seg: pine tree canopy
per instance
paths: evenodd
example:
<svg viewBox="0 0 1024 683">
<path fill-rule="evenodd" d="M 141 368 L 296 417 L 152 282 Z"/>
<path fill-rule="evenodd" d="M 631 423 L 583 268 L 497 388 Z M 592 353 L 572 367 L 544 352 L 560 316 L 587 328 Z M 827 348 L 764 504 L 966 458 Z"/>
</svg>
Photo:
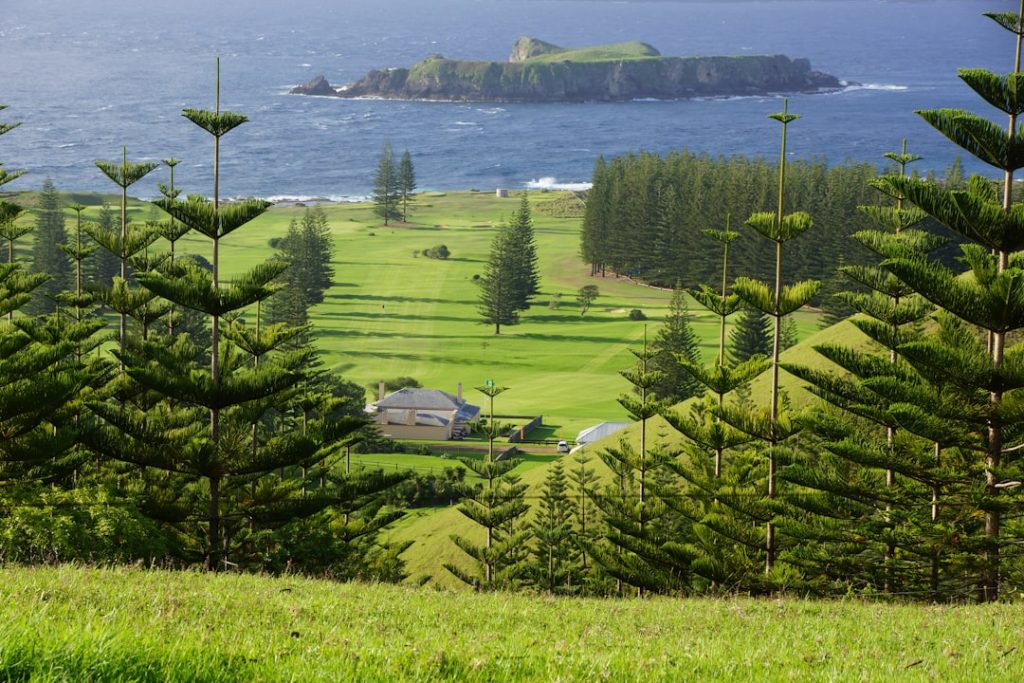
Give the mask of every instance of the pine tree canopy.
<svg viewBox="0 0 1024 683">
<path fill-rule="evenodd" d="M 280 261 L 268 261 L 256 265 L 247 273 L 233 279 L 231 286 L 214 287 L 211 273 L 198 266 L 190 264 L 179 266 L 179 273 L 173 278 L 157 271 L 137 275 L 140 283 L 154 293 L 178 305 L 219 317 L 268 298 L 278 287 L 272 283 L 289 265 Z"/>
<path fill-rule="evenodd" d="M 38 289 L 31 310 L 37 313 L 55 311 L 55 297 L 71 285 L 71 264 L 62 248 L 68 241 L 65 226 L 64 216 L 57 191 L 52 182 L 48 178 L 43 185 L 37 209 L 37 218 L 32 251 L 32 271 L 46 275 L 50 278 Z"/>
<path fill-rule="evenodd" d="M 399 220 L 403 217 L 398 205 L 401 197 L 399 169 L 395 163 L 390 141 L 385 141 L 375 174 L 373 190 L 371 194 L 374 205 L 374 213 L 384 219 L 384 224 L 388 225 L 390 220 Z"/>
<path fill-rule="evenodd" d="M 996 168 L 1006 171 L 1016 170 L 1024 166 L 1024 123 L 1017 124 L 1013 137 L 1007 137 L 1005 129 L 993 122 L 976 114 L 962 110 L 952 109 L 941 109 L 937 110 L 917 110 L 918 115 L 957 145 L 980 160 Z"/>
<path fill-rule="evenodd" d="M 108 179 L 123 189 L 129 187 L 140 180 L 160 165 L 153 162 L 129 162 L 125 156 L 121 161 L 117 162 L 99 160 L 94 163 Z M 127 153 L 123 149 L 123 154 Z"/>
<path fill-rule="evenodd" d="M 734 363 L 741 363 L 758 355 L 770 356 L 772 344 L 769 327 L 769 320 L 766 314 L 750 308 L 744 308 L 739 314 L 730 334 L 731 346 L 728 353 Z"/>
<path fill-rule="evenodd" d="M 154 203 L 174 218 L 191 229 L 213 239 L 224 237 L 261 215 L 273 204 L 269 201 L 254 199 L 249 199 L 215 207 L 211 200 L 191 194 L 184 202 L 167 199 L 157 199 Z"/>
<path fill-rule="evenodd" d="M 517 256 L 514 252 L 509 229 L 502 226 L 492 240 L 490 254 L 485 271 L 479 281 L 480 290 L 479 303 L 479 311 L 483 322 L 495 325 L 495 334 L 499 334 L 501 325 L 514 325 L 518 323 L 520 306 L 522 301 L 521 291 L 516 288 L 522 283 L 516 279 L 517 271 Z"/>
<path fill-rule="evenodd" d="M 669 404 L 677 403 L 697 394 L 700 389 L 700 385 L 685 363 L 696 364 L 700 360 L 699 342 L 690 325 L 690 317 L 686 308 L 685 292 L 678 286 L 673 292 L 669 307 L 669 313 L 651 345 L 654 352 L 651 362 L 652 368 L 660 373 L 660 378 L 652 387 L 655 394 Z M 721 305 L 721 298 L 709 289 L 706 292 L 710 303 L 717 307 Z M 730 305 L 727 298 L 726 306 Z"/>
<path fill-rule="evenodd" d="M 239 126 L 248 121 L 248 117 L 244 115 L 230 112 L 218 112 L 189 108 L 184 108 L 181 115 L 186 118 L 215 137 L 219 138 Z"/>
</svg>

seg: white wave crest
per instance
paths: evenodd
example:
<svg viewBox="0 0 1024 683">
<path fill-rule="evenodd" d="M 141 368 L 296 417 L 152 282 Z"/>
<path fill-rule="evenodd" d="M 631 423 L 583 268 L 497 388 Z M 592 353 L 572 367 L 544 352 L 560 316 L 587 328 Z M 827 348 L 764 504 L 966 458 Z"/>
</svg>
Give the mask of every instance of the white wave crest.
<svg viewBox="0 0 1024 683">
<path fill-rule="evenodd" d="M 908 86 L 893 84 L 884 84 L 862 83 L 864 84 L 848 85 L 844 87 L 844 91 L 868 90 L 883 91 L 905 91 L 909 89 Z"/>
<path fill-rule="evenodd" d="M 362 195 L 273 195 L 264 198 L 267 200 L 279 204 L 293 204 L 297 203 L 312 204 L 335 203 L 354 203 L 370 201 L 370 197 Z"/>
<path fill-rule="evenodd" d="M 586 182 L 578 182 L 572 183 L 560 182 L 554 177 L 543 177 L 531 180 L 526 182 L 525 186 L 529 189 L 581 191 L 592 188 L 592 183 Z"/>
</svg>

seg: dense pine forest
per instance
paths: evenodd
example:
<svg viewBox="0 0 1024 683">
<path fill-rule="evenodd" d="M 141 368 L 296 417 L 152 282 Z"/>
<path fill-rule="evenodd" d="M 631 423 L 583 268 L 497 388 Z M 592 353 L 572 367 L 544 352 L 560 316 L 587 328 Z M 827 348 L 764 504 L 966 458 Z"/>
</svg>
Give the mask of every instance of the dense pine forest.
<svg viewBox="0 0 1024 683">
<path fill-rule="evenodd" d="M 734 594 L 863 595 L 921 601 L 1007 600 L 1023 589 L 1024 450 L 1024 204 L 1013 202 L 1014 173 L 1024 164 L 1020 13 L 989 13 L 1018 63 L 1007 76 L 966 68 L 959 77 L 1004 120 L 945 108 L 918 112 L 928 124 L 1000 175 L 963 178 L 956 166 L 940 178 L 917 175 L 913 150 L 880 150 L 883 167 L 787 161 L 787 138 L 800 135 L 799 114 L 785 106 L 769 117 L 779 124 L 779 160 L 640 154 L 597 163 L 582 222 L 581 251 L 595 283 L 616 274 L 676 289 L 669 319 L 633 350 L 635 363 L 622 369 L 622 405 L 635 423 L 628 438 L 554 462 L 537 492 L 514 474 L 517 458 L 460 459 L 473 481 L 452 475 L 450 498 L 478 533 L 444 538 L 465 557 L 442 568 L 477 590 L 533 590 L 567 595 Z M 330 230 L 313 209 L 275 245 L 279 253 L 228 280 L 220 247 L 270 207 L 262 200 L 225 200 L 220 194 L 220 151 L 246 116 L 221 110 L 219 66 L 212 109 L 184 109 L 183 116 L 210 136 L 214 177 L 209 196 L 181 195 L 172 175 L 177 162 L 99 161 L 121 200 L 97 221 L 83 220 L 84 205 L 71 205 L 77 219 L 66 227 L 52 187 L 43 188 L 34 224 L 14 201 L 0 201 L 0 230 L 7 247 L 0 278 L 0 561 L 33 564 L 73 560 L 202 568 L 208 571 L 300 572 L 340 579 L 405 580 L 401 546 L 389 545 L 380 531 L 403 516 L 411 472 L 350 467 L 350 449 L 389 448 L 363 417 L 363 390 L 321 367 L 310 310 L 332 283 Z M 490 326 L 512 325 L 543 287 L 535 278 L 530 205 L 526 198 L 491 246 L 518 255 L 516 272 L 486 271 L 478 284 L 481 313 Z M 814 348 L 815 362 L 783 362 L 794 312 L 826 299 L 844 334 Z M 708 310 L 722 330 L 713 359 L 703 362 L 687 329 L 687 301 Z M 130 222 L 127 193 L 145 175 L 167 173 L 152 221 Z M 809 405 L 796 402 L 780 386 L 783 372 L 798 377 L 818 399 Z M 760 326 L 752 346 L 725 331 L 743 315 Z M 205 256 L 183 255 L 174 246 L 185 234 L 204 243 Z M 503 286 L 524 295 L 498 305 Z M 22 175 L 0 167 L 0 186 Z M 480 390 L 492 399 L 505 388 L 490 385 Z M 763 392 L 750 388 L 757 377 L 768 378 Z M 33 260 L 24 247 L 34 227 Z M 651 426 L 670 424 L 673 439 Z"/>
<path fill-rule="evenodd" d="M 690 288 L 715 279 L 715 261 L 705 253 L 714 249 L 714 241 L 703 233 L 707 228 L 738 229 L 751 214 L 771 208 L 775 202 L 777 161 L 741 156 L 717 158 L 682 151 L 665 157 L 644 153 L 597 161 L 593 176 L 593 187 L 588 196 L 581 237 L 581 253 L 594 272 L 603 276 L 622 275 L 667 288 L 678 282 Z M 838 265 L 864 265 L 872 261 L 872 252 L 852 238 L 852 234 L 870 225 L 858 206 L 888 203 L 888 198 L 874 191 L 870 184 L 880 175 L 895 171 L 891 161 L 880 158 L 881 164 L 828 165 L 825 161 L 797 161 L 787 164 L 786 200 L 815 217 L 815 240 L 794 242 L 783 270 L 787 277 L 831 280 Z M 730 259 L 736 272 L 764 278 L 772 271 L 772 262 L 755 240 L 740 240 L 732 247 Z M 950 189 L 960 189 L 965 182 L 959 162 L 939 177 L 927 175 Z M 951 263 L 958 251 L 947 247 L 940 254 Z M 932 232 L 940 230 L 931 220 L 925 227 Z"/>
</svg>

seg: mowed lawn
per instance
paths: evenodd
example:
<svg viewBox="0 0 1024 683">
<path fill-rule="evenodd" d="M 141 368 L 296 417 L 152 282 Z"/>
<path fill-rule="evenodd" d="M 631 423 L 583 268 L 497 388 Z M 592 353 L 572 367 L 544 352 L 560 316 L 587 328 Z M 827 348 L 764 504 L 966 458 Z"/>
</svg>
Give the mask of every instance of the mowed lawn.
<svg viewBox="0 0 1024 683">
<path fill-rule="evenodd" d="M 327 364 L 362 386 L 398 376 L 412 376 L 424 386 L 454 392 L 460 382 L 468 399 L 483 403 L 484 397 L 473 389 L 489 379 L 510 389 L 495 400 L 495 413 L 502 416 L 543 416 L 549 438 L 573 438 L 578 431 L 601 421 L 627 418 L 616 398 L 630 387 L 618 372 L 636 362 L 628 350 L 641 348 L 645 331 L 652 340 L 664 318 L 671 293 L 613 277 L 592 277 L 579 256 L 580 217 L 565 217 L 564 207 L 576 201 L 569 192 L 531 192 L 542 292 L 517 326 L 504 326 L 500 335 L 481 321 L 475 277 L 484 274 L 490 243 L 498 227 L 519 206 L 519 195 L 500 199 L 489 193 L 421 193 L 410 210 L 410 224 L 383 226 L 368 203 L 324 205 L 335 243 L 335 284 L 326 294 L 325 301 L 312 309 L 312 324 Z M 276 253 L 269 241 L 286 233 L 289 222 L 307 210 L 301 206 L 274 206 L 267 213 L 221 240 L 222 273 L 229 279 Z M 693 328 L 702 341 L 702 352 L 709 361 L 717 350 L 717 320 L 692 301 Z M 601 295 L 586 314 L 581 316 L 574 296 L 584 284 L 597 284 Z M 151 205 L 133 202 L 131 221 L 163 219 L 164 214 Z M 179 250 L 210 257 L 209 241 L 188 236 L 179 243 Z M 816 330 L 818 315 L 804 311 L 797 316 L 801 339 Z M 421 251 L 440 244 L 448 246 L 452 256 L 444 261 L 424 257 Z M 75 199 L 92 204 L 85 218 L 96 218 L 98 197 L 79 195 Z M 647 321 L 630 320 L 632 309 L 643 311 Z M 553 309 L 549 303 L 560 293 L 561 304 Z M 68 229 L 74 226 L 73 214 L 68 212 Z"/>
<path fill-rule="evenodd" d="M 543 415 L 545 424 L 556 426 L 555 435 L 566 438 L 597 422 L 627 417 L 616 398 L 630 387 L 617 373 L 636 361 L 628 350 L 641 348 L 645 329 L 652 339 L 666 312 L 671 292 L 638 285 L 624 279 L 589 277 L 589 267 L 578 258 L 580 218 L 558 218 L 545 215 L 543 203 L 565 199 L 563 193 L 536 193 L 531 196 L 543 290 L 517 326 L 504 326 L 499 334 L 479 319 L 477 276 L 484 273 L 491 241 L 498 227 L 520 203 L 518 197 L 499 199 L 487 193 L 422 194 L 411 211 L 410 224 L 382 226 L 368 204 L 325 206 L 335 242 L 336 284 L 312 313 L 312 322 L 327 363 L 361 386 L 397 376 L 414 376 L 424 386 L 454 392 L 461 381 L 468 400 L 484 400 L 473 388 L 489 379 L 510 389 L 496 400 L 495 413 L 505 416 Z M 269 239 L 284 233 L 289 220 L 303 211 L 301 207 L 274 207 L 268 214 L 223 241 L 227 272 L 237 272 L 270 255 Z M 694 304 L 691 309 L 695 331 L 702 340 L 702 351 L 711 359 L 716 347 L 717 321 Z M 597 284 L 602 295 L 585 315 L 581 315 L 574 296 L 583 284 Z M 445 261 L 423 257 L 422 250 L 444 243 L 453 254 Z M 806 313 L 801 319 L 801 333 L 814 330 L 818 316 Z M 648 321 L 630 320 L 631 309 L 643 310 Z M 562 295 L 558 309 L 549 306 L 554 294 Z"/>
<path fill-rule="evenodd" d="M 10 566 L 0 572 L 0 679 L 19 681 L 253 681 L 353 682 L 456 681 L 941 681 L 945 682 L 1016 681 L 1024 679 L 1024 613 L 1019 605 L 930 606 L 788 599 L 573 599 L 524 594 L 455 593 L 384 585 L 340 584 L 290 576 L 278 578 L 123 569 L 25 568 Z"/>
</svg>

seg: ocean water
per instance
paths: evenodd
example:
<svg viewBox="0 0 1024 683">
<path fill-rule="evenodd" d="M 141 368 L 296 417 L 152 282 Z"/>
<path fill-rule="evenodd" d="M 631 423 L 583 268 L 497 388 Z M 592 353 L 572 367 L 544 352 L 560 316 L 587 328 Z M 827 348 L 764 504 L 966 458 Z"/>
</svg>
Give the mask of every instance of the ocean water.
<svg viewBox="0 0 1024 683">
<path fill-rule="evenodd" d="M 945 169 L 958 150 L 913 113 L 915 109 L 945 107 L 969 108 L 1001 121 L 955 75 L 959 67 L 983 67 L 1002 73 L 1012 69 L 1013 38 L 981 13 L 1015 9 L 1010 0 L 922 0 L 911 2 L 868 0 L 786 0 L 751 2 L 615 2 L 604 0 L 258 0 L 179 0 L 163 3 L 128 0 L 49 0 L 6 3 L 0 12 L 0 103 L 9 104 L 0 121 L 21 120 L 24 125 L 0 138 L 0 160 L 8 169 L 27 168 L 31 173 L 4 189 L 38 187 L 48 175 L 62 189 L 111 191 L 115 188 L 93 166 L 96 159 L 119 159 L 123 145 L 132 160 L 182 159 L 175 181 L 188 192 L 210 193 L 212 146 L 208 136 L 179 115 L 183 107 L 213 108 L 216 58 L 221 57 L 222 108 L 247 114 L 251 121 L 223 138 L 223 195 L 277 198 L 358 197 L 368 193 L 383 141 L 412 154 L 421 189 L 572 187 L 588 182 L 596 158 L 640 149 L 661 152 L 682 148 L 714 155 L 778 155 L 778 125 L 765 117 L 782 108 L 781 97 L 573 104 L 478 104 L 313 98 L 287 95 L 288 89 L 321 73 L 334 85 L 356 80 L 372 68 L 410 65 L 432 53 L 464 59 L 506 59 L 517 36 L 531 35 L 566 47 L 637 39 L 649 42 L 666 55 L 781 53 L 810 59 L 813 67 L 859 85 L 832 94 L 792 94 L 789 108 L 803 117 L 789 128 L 791 157 L 879 162 L 906 137 L 910 150 L 925 157 L 918 169 Z M 131 188 L 134 195 L 151 198 L 167 175 L 161 170 Z M 968 171 L 991 172 L 965 158 Z"/>
</svg>

